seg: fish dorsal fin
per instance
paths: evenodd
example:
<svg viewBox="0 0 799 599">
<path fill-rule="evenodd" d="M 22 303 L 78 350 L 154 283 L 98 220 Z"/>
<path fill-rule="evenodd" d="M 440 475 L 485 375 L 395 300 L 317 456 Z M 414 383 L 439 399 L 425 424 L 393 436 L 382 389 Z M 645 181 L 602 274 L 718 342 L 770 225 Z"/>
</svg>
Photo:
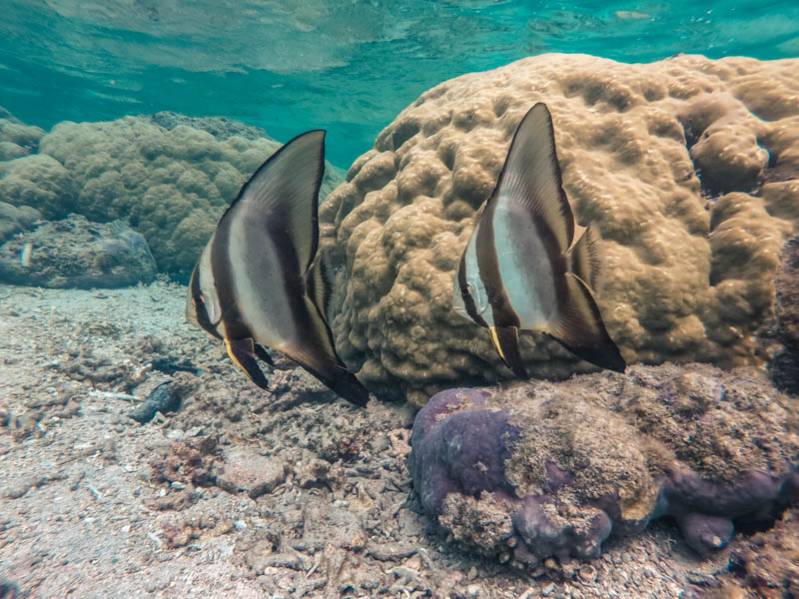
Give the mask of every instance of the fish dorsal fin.
<svg viewBox="0 0 799 599">
<path fill-rule="evenodd" d="M 593 292 L 597 290 L 601 273 L 601 268 L 597 244 L 597 238 L 590 227 L 584 228 L 578 226 L 575 236 L 576 240 L 572 247 L 567 254 L 569 259 L 569 271 L 573 273 L 589 286 Z"/>
<path fill-rule="evenodd" d="M 305 274 L 312 264 L 318 245 L 318 196 L 324 169 L 324 145 L 325 131 L 315 130 L 300 135 L 289 141 L 265 161 L 242 188 L 222 219 L 240 208 L 253 209 L 258 216 L 258 226 L 267 226 L 274 236 L 281 236 L 293 247 L 301 274 Z"/>
<path fill-rule="evenodd" d="M 497 185 L 489 202 L 496 201 L 501 197 L 523 205 L 537 222 L 541 222 L 552 232 L 560 254 L 565 254 L 572 244 L 575 231 L 575 219 L 562 185 L 562 178 L 556 151 L 552 118 L 546 105 L 538 102 L 526 114 L 517 128 Z"/>
<path fill-rule="evenodd" d="M 558 319 L 546 331 L 573 353 L 583 359 L 601 367 L 621 372 L 625 370 L 626 364 L 616 345 L 610 337 L 605 327 L 595 300 L 587 284 L 579 276 L 567 271 L 565 278 L 567 292 L 565 305 L 559 307 Z"/>
<path fill-rule="evenodd" d="M 332 291 L 326 263 L 319 254 L 313 262 L 307 274 L 306 285 L 308 295 L 322 316 L 327 321 L 329 304 Z"/>
</svg>

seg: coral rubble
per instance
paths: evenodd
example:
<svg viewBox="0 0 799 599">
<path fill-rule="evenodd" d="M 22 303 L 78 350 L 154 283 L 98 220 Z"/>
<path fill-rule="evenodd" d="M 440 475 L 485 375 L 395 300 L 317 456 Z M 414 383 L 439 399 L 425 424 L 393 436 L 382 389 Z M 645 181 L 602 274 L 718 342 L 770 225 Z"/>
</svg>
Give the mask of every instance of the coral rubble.
<svg viewBox="0 0 799 599">
<path fill-rule="evenodd" d="M 353 163 L 346 181 L 321 206 L 322 243 L 331 264 L 338 268 L 331 311 L 337 345 L 344 360 L 372 390 L 422 403 L 437 390 L 458 384 L 510 377 L 492 351 L 489 336 L 451 311 L 451 285 L 457 260 L 472 230 L 474 214 L 493 189 L 512 134 L 522 115 L 536 102 L 545 101 L 553 113 L 564 185 L 580 224 L 592 223 L 602 238 L 599 246 L 604 273 L 598 299 L 607 327 L 628 362 L 703 361 L 730 367 L 759 361 L 757 335 L 773 322 L 773 279 L 783 242 L 794 233 L 799 216 L 799 60 L 765 62 L 744 58 L 713 60 L 686 55 L 650 64 L 627 64 L 581 55 L 541 55 L 491 71 L 466 75 L 443 83 L 423 94 L 377 137 L 375 147 Z M 589 368 L 543 335 L 524 334 L 522 351 L 529 370 L 534 376 L 561 377 Z"/>
<path fill-rule="evenodd" d="M 667 515 L 673 517 L 688 545 L 703 556 L 724 548 L 734 535 L 734 522 L 766 522 L 791 500 L 799 497 L 799 417 L 795 403 L 772 388 L 761 373 L 737 371 L 729 374 L 707 365 L 676 366 L 669 364 L 657 367 L 633 366 L 627 376 L 608 373 L 582 375 L 563 383 L 520 383 L 503 390 L 453 388 L 439 393 L 418 413 L 412 435 L 411 471 L 424 510 L 433 515 L 458 540 L 500 560 L 533 566 L 552 556 L 562 559 L 597 557 L 610 534 L 631 534 L 642 530 L 651 520 Z"/>
</svg>

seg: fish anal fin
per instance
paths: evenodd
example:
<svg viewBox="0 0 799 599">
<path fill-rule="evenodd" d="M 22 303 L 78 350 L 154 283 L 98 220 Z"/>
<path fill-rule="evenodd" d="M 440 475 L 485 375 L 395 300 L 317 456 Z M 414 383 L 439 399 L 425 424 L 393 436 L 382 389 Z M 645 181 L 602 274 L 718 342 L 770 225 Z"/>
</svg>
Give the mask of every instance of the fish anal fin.
<svg viewBox="0 0 799 599">
<path fill-rule="evenodd" d="M 255 344 L 252 338 L 239 339 L 237 340 L 225 338 L 224 342 L 228 355 L 235 365 L 245 372 L 252 382 L 259 387 L 265 390 L 268 386 L 268 382 L 257 363 L 256 358 L 257 352 Z"/>
<path fill-rule="evenodd" d="M 369 398 L 369 392 L 346 367 L 335 359 L 329 361 L 320 355 L 313 355 L 301 348 L 293 348 L 287 347 L 282 350 L 291 359 L 302 367 L 341 397 L 358 406 L 365 406 Z"/>
<path fill-rule="evenodd" d="M 578 227 L 578 231 L 575 237 L 575 242 L 567 253 L 569 270 L 589 286 L 590 290 L 597 290 L 600 281 L 601 271 L 601 264 L 599 256 L 597 236 L 590 227 Z"/>
<path fill-rule="evenodd" d="M 580 277 L 566 272 L 567 304 L 561 308 L 558 321 L 549 326 L 547 332 L 577 356 L 600 367 L 624 373 L 626 364 L 618 348 L 609 335 L 602 320 L 600 312 L 590 288 Z"/>
<path fill-rule="evenodd" d="M 517 377 L 527 379 L 529 375 L 523 363 L 519 347 L 518 328 L 511 326 L 505 327 L 490 327 L 489 330 L 493 344 L 496 350 L 503 362 Z"/>
</svg>

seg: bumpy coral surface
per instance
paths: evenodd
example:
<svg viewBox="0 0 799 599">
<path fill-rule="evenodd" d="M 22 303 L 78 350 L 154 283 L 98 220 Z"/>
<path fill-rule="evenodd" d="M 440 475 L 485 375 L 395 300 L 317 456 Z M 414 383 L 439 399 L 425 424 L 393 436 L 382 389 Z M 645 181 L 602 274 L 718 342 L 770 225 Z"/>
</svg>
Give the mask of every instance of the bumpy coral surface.
<svg viewBox="0 0 799 599">
<path fill-rule="evenodd" d="M 23 124 L 8 114 L 0 107 L 0 161 L 9 160 L 27 155 L 36 151 L 39 141 L 44 134 L 43 130 L 37 127 L 30 127 Z"/>
<path fill-rule="evenodd" d="M 734 535 L 734 522 L 767 520 L 799 494 L 799 420 L 796 403 L 775 390 L 760 372 L 725 373 L 709 365 L 666 366 L 633 366 L 627 376 L 608 373 L 582 375 L 563 383 L 519 383 L 507 389 L 453 389 L 440 392 L 417 414 L 412 436 L 411 471 L 424 510 L 435 516 L 458 540 L 498 559 L 532 566 L 547 558 L 596 558 L 609 535 L 640 532 L 653 518 L 672 515 L 688 544 L 702 556 L 723 549 Z"/>
<path fill-rule="evenodd" d="M 12 236 L 29 227 L 35 222 L 41 218 L 41 214 L 35 209 L 26 206 L 16 207 L 4 202 L 0 202 L 0 244 Z"/>
<path fill-rule="evenodd" d="M 62 123 L 38 141 L 39 153 L 0 163 L 0 200 L 11 204 L 33 206 L 47 218 L 60 218 L 73 211 L 99 223 L 126 218 L 134 228 L 145 236 L 162 271 L 184 275 L 192 268 L 224 209 L 259 165 L 281 145 L 277 141 L 257 135 L 260 130 L 221 119 L 194 119 L 170 113 L 160 113 L 151 117 L 127 117 L 116 121 L 92 123 Z M 341 181 L 335 169 L 329 168 L 322 196 Z M 25 126 L 0 122 L 0 138 L 12 125 L 18 142 Z"/>
<path fill-rule="evenodd" d="M 488 333 L 456 315 L 451 308 L 452 274 L 473 226 L 474 213 L 491 193 L 518 121 L 535 102 L 545 101 L 552 111 L 565 188 L 580 224 L 592 224 L 602 238 L 599 246 L 604 273 L 598 299 L 608 329 L 628 362 L 709 361 L 728 366 L 757 362 L 756 333 L 773 320 L 773 277 L 784 240 L 796 230 L 799 208 L 799 60 L 764 62 L 740 57 L 715 61 L 687 55 L 651 64 L 631 65 L 580 55 L 542 55 L 484 73 L 471 74 L 443 83 L 424 94 L 379 135 L 374 148 L 354 163 L 344 184 L 322 205 L 323 241 L 331 263 L 339 268 L 332 311 L 338 351 L 371 389 L 423 403 L 432 392 L 465 380 L 495 380 L 510 376 L 491 346 Z M 560 377 L 588 368 L 552 340 L 525 332 L 522 349 L 529 371 L 536 376 Z"/>
</svg>

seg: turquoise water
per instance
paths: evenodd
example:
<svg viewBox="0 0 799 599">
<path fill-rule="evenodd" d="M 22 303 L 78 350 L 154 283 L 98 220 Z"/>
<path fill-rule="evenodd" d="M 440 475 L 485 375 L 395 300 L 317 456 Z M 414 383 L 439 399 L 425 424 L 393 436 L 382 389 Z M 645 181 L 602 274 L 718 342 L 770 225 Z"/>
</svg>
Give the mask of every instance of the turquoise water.
<svg viewBox="0 0 799 599">
<path fill-rule="evenodd" d="M 259 0 L 0 0 L 0 104 L 24 121 L 47 128 L 62 120 L 100 120 L 169 109 L 195 116 L 222 115 L 259 125 L 279 141 L 316 126 L 328 129 L 328 157 L 345 169 L 355 157 L 370 147 L 377 132 L 421 92 L 449 77 L 499 66 L 521 57 L 546 52 L 583 52 L 628 62 L 650 61 L 679 53 L 701 53 L 714 58 L 738 54 L 764 59 L 799 56 L 799 3 L 794 1 L 660 2 L 451 1 L 301 0 L 271 2 Z"/>
</svg>

